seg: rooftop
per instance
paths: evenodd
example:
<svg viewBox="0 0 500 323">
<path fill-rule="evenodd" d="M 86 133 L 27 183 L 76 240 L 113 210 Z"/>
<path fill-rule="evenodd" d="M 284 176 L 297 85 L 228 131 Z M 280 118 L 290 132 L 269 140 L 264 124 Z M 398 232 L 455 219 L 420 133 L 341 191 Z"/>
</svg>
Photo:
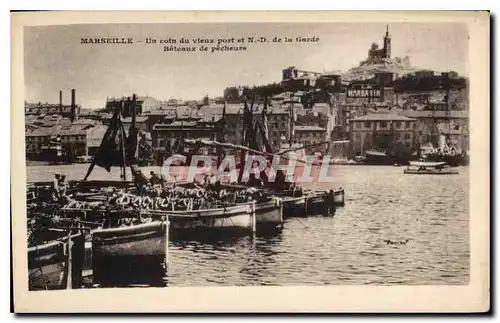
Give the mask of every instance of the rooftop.
<svg viewBox="0 0 500 323">
<path fill-rule="evenodd" d="M 108 126 L 103 125 L 99 125 L 94 127 L 90 128 L 87 134 L 87 143 L 88 147 L 99 147 L 101 144 L 103 138 L 108 128 Z"/>
<path fill-rule="evenodd" d="M 76 125 L 70 124 L 72 125 L 55 125 L 51 127 L 44 127 L 36 128 L 31 131 L 26 132 L 26 136 L 31 137 L 42 136 L 54 136 L 59 135 L 64 136 L 79 135 L 83 135 L 87 134 L 87 130 L 93 127 L 92 125 L 83 125 L 85 124 Z"/>
<path fill-rule="evenodd" d="M 148 119 L 148 117 L 146 116 L 136 116 L 136 122 L 139 123 L 146 122 Z M 132 118 L 130 117 L 126 117 L 128 118 L 122 118 L 122 122 L 125 123 L 130 123 L 132 122 Z"/>
<path fill-rule="evenodd" d="M 295 126 L 294 129 L 296 131 L 326 131 L 326 129 L 318 126 Z"/>
<path fill-rule="evenodd" d="M 165 124 L 159 123 L 154 125 L 153 129 L 157 130 L 162 128 L 165 129 L 177 127 L 195 127 L 197 126 L 197 122 L 191 121 L 175 121 L 169 124 Z"/>
</svg>

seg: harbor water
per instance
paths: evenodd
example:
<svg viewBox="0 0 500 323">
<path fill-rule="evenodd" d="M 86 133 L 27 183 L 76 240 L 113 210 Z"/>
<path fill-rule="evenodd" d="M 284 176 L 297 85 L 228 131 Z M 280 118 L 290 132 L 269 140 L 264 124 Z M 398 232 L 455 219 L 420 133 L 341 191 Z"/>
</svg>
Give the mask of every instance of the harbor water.
<svg viewBox="0 0 500 323">
<path fill-rule="evenodd" d="M 329 174 L 335 178 L 335 183 L 320 183 L 303 185 L 318 189 L 327 189 L 341 187 L 345 189 L 345 206 L 337 209 L 335 216 L 288 219 L 282 232 L 271 236 L 173 241 L 169 243 L 169 269 L 167 279 L 167 286 L 185 286 L 316 285 L 356 285 L 363 284 L 386 285 L 408 284 L 412 285 L 469 284 L 469 167 L 461 167 L 459 175 L 403 175 L 404 167 L 382 166 L 330 166 Z M 52 179 L 55 172 L 62 172 L 71 180 L 82 180 L 88 168 L 88 164 L 55 166 L 27 166 L 27 181 L 47 181 Z M 119 169 L 115 168 L 109 173 L 97 166 L 89 179 L 119 179 Z M 145 172 L 152 170 L 159 172 L 159 167 L 146 167 Z"/>
</svg>

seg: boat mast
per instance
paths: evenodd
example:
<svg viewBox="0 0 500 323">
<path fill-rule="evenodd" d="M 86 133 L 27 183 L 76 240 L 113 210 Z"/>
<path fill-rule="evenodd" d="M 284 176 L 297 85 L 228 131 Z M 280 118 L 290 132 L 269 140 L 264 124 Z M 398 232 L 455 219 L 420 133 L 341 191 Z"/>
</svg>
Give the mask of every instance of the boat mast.
<svg viewBox="0 0 500 323">
<path fill-rule="evenodd" d="M 289 121 L 289 146 L 291 149 L 292 145 L 293 138 L 293 134 L 294 126 L 293 128 L 294 122 L 294 101 L 295 93 L 292 89 L 290 101 Z"/>
<path fill-rule="evenodd" d="M 131 110 L 132 116 L 131 129 L 129 130 L 132 130 L 136 128 L 136 107 L 137 99 L 136 94 L 133 94 L 132 101 L 132 112 Z"/>
<path fill-rule="evenodd" d="M 125 137 L 124 139 L 125 134 L 123 130 L 123 127 L 121 127 L 120 146 L 121 151 L 122 155 L 122 163 L 121 167 L 123 176 L 122 174 L 123 181 L 126 181 L 126 168 L 127 162 L 126 164 L 125 144 Z M 124 110 L 125 102 L 122 98 L 121 105 L 121 112 L 123 112 Z M 121 119 L 121 113 L 119 115 L 119 119 Z"/>
<path fill-rule="evenodd" d="M 445 82 L 446 90 L 446 117 L 448 124 L 448 143 L 447 145 L 449 149 L 451 145 L 451 131 L 450 112 L 449 100 L 450 86 L 449 79 L 446 79 L 446 84 Z"/>
</svg>

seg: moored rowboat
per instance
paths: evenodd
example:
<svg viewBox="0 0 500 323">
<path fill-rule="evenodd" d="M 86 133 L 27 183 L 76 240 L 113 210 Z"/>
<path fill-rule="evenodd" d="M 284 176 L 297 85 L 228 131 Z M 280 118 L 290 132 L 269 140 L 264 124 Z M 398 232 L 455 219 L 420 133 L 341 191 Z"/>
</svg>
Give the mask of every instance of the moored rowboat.
<svg viewBox="0 0 500 323">
<path fill-rule="evenodd" d="M 161 213 L 169 216 L 172 233 L 178 233 L 196 230 L 204 230 L 207 232 L 214 231 L 221 231 L 232 234 L 249 233 L 256 231 L 255 202 L 251 202 L 233 206 L 208 209 L 204 209 L 188 211 L 162 211 Z M 156 211 L 155 214 L 160 214 Z"/>
<path fill-rule="evenodd" d="M 306 197 L 306 214 L 312 215 L 323 214 L 324 214 L 325 210 L 325 193 L 321 192 L 316 192 L 314 191 L 309 193 Z"/>
<path fill-rule="evenodd" d="M 84 234 L 78 233 L 58 240 L 28 248 L 29 290 L 49 290 L 58 289 L 77 288 L 81 286 L 81 277 L 83 265 L 84 253 Z"/>
<path fill-rule="evenodd" d="M 154 284 L 162 279 L 166 271 L 166 267 L 168 263 L 168 221 L 156 221 L 148 223 L 136 225 L 113 228 L 99 229 L 92 231 L 92 257 L 93 283 L 102 285 L 139 284 Z"/>
<path fill-rule="evenodd" d="M 424 170 L 412 169 L 405 169 L 403 173 L 408 174 L 429 175 L 448 175 L 459 174 L 458 170 L 448 169 L 440 170 L 442 169 L 428 169 Z"/>
<path fill-rule="evenodd" d="M 305 196 L 295 197 L 288 196 L 286 197 L 279 197 L 282 201 L 283 207 L 283 211 L 284 217 L 301 217 L 306 215 L 306 198 Z"/>
<path fill-rule="evenodd" d="M 335 213 L 334 193 L 332 189 L 330 192 L 324 191 L 305 191 L 306 199 L 306 214 L 313 215 L 330 215 Z"/>
<path fill-rule="evenodd" d="M 260 202 L 255 204 L 256 230 L 259 231 L 263 231 L 281 229 L 283 225 L 283 205 L 281 199 L 277 198 L 274 198 L 267 201 Z"/>
<path fill-rule="evenodd" d="M 458 170 L 454 169 L 444 162 L 435 162 L 415 161 L 411 161 L 409 166 L 404 171 L 405 174 L 433 175 L 446 175 L 459 174 Z"/>
</svg>

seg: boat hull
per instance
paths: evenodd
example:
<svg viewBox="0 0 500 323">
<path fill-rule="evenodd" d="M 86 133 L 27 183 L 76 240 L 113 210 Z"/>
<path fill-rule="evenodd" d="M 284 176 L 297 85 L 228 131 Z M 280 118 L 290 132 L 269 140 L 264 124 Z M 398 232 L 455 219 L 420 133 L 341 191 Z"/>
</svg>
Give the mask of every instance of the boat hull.
<svg viewBox="0 0 500 323">
<path fill-rule="evenodd" d="M 127 227 L 121 227 L 109 229 L 100 229 L 92 232 L 92 259 L 93 283 L 105 286 L 124 286 L 136 284 L 163 285 L 168 262 L 168 224 L 165 220 Z"/>
<path fill-rule="evenodd" d="M 344 189 L 340 189 L 338 190 L 334 190 L 334 201 L 335 205 L 342 206 L 346 205 L 345 204 Z"/>
<path fill-rule="evenodd" d="M 84 236 L 81 234 L 71 235 L 71 242 L 68 242 L 68 238 L 61 239 L 61 241 L 50 242 L 43 245 L 32 247 L 28 249 L 28 254 L 29 290 L 54 290 L 80 287 L 82 282 L 82 276 L 84 253 Z"/>
<path fill-rule="evenodd" d="M 212 232 L 217 232 L 233 234 L 246 234 L 254 232 L 256 229 L 255 204 L 251 203 L 239 205 L 224 208 L 208 209 L 204 210 L 165 212 L 165 215 L 169 215 L 171 233 L 174 235 L 197 231 Z"/>
<path fill-rule="evenodd" d="M 285 218 L 290 217 L 302 217 L 306 216 L 306 199 L 305 195 L 300 197 L 283 197 L 281 198 L 283 207 L 283 214 Z"/>
<path fill-rule="evenodd" d="M 395 161 L 391 157 L 384 153 L 376 152 L 366 152 L 365 154 L 365 158 L 363 163 L 366 165 L 393 165 Z"/>
<path fill-rule="evenodd" d="M 306 196 L 306 213 L 309 215 L 324 215 L 326 216 L 335 214 L 336 205 L 335 200 L 335 194 L 332 189 L 329 193 L 325 191 L 310 191 Z"/>
<path fill-rule="evenodd" d="M 306 213 L 309 215 L 313 215 L 324 214 L 325 212 L 325 194 L 319 193 L 313 193 L 306 197 Z"/>
<path fill-rule="evenodd" d="M 405 169 L 404 172 L 405 174 L 424 175 L 453 175 L 458 174 L 460 173 L 456 170 L 424 170 L 422 171 L 409 169 Z"/>
<path fill-rule="evenodd" d="M 444 162 L 454 167 L 459 166 L 467 166 L 469 163 L 467 156 L 459 155 L 454 155 L 434 154 L 427 154 L 426 157 L 428 161 L 435 162 Z"/>
<path fill-rule="evenodd" d="M 265 202 L 257 203 L 255 206 L 256 228 L 257 231 L 261 231 L 278 230 L 282 228 L 283 224 L 283 205 L 280 199 L 274 199 Z"/>
</svg>

